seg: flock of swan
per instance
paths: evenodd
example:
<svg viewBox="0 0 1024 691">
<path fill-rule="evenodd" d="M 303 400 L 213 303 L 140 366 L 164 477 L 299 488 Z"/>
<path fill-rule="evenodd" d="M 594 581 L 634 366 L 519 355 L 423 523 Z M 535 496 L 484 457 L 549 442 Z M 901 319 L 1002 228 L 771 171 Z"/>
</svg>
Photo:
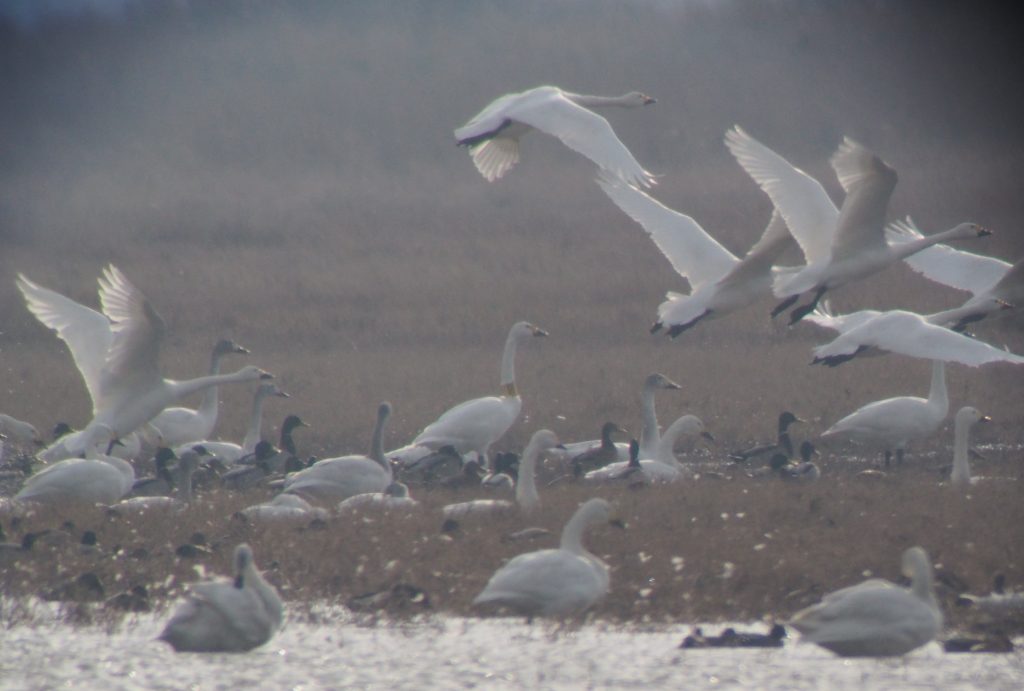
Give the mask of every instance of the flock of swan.
<svg viewBox="0 0 1024 691">
<path fill-rule="evenodd" d="M 870 403 L 833 424 L 821 438 L 844 437 L 902 457 L 908 444 L 935 434 L 948 416 L 945 364 L 1021 363 L 1024 359 L 962 333 L 967 325 L 1014 307 L 1024 296 L 1021 265 L 955 249 L 943 243 L 989 234 L 977 224 L 963 223 L 943 232 L 923 236 L 909 220 L 886 226 L 887 209 L 898 175 L 878 155 L 845 137 L 830 161 L 846 196 L 837 208 L 821 184 L 737 126 L 725 132 L 725 146 L 775 206 L 762 235 L 743 257 L 734 256 L 689 216 L 664 206 L 648 194 L 657 179 L 637 162 L 595 107 L 640 107 L 656 101 L 638 91 L 612 98 L 582 95 L 544 86 L 498 98 L 454 133 L 485 180 L 498 181 L 519 159 L 519 138 L 533 129 L 553 136 L 598 165 L 597 184 L 618 208 L 640 225 L 690 287 L 690 293 L 668 292 L 651 330 L 676 337 L 705 320 L 724 317 L 770 294 L 780 301 L 772 316 L 790 310 L 790 324 L 805 320 L 839 333 L 832 342 L 815 348 L 815 361 L 833 366 L 872 349 L 931 359 L 934 373 L 928 398 L 905 396 Z M 392 406 L 381 402 L 368 452 L 322 459 L 307 467 L 260 438 L 264 399 L 284 395 L 268 373 L 252 365 L 222 375 L 221 359 L 248 351 L 227 339 L 214 345 L 207 375 L 184 381 L 164 379 L 157 362 L 167 330 L 154 305 L 112 264 L 99 277 L 99 312 L 18 275 L 16 284 L 32 314 L 66 343 L 92 400 L 92 417 L 80 431 L 68 433 L 36 454 L 47 466 L 27 479 L 12 501 L 20 505 L 80 501 L 124 512 L 183 509 L 191 499 L 191 477 L 205 460 L 215 458 L 235 487 L 263 481 L 280 490 L 274 498 L 242 512 L 254 520 L 326 516 L 328 510 L 357 511 L 416 503 L 399 476 L 450 467 L 449 482 L 515 486 L 515 500 L 480 499 L 444 507 L 445 520 L 460 521 L 497 511 L 534 512 L 541 503 L 535 469 L 542 456 L 561 462 L 567 476 L 585 482 L 627 482 L 630 486 L 675 481 L 688 475 L 672 450 L 679 435 L 711 438 L 698 417 L 684 414 L 662 433 L 655 414 L 655 392 L 680 388 L 661 373 L 650 374 L 642 387 L 642 427 L 637 440 L 615 422 L 604 425 L 600 440 L 561 445 L 551 430 L 536 430 L 525 448 L 515 481 L 497 468 L 490 451 L 519 418 L 522 405 L 514 374 L 517 347 L 547 332 L 525 320 L 511 326 L 501 357 L 499 393 L 465 401 L 444 412 L 404 447 L 387 452 L 382 439 Z M 788 621 L 807 639 L 841 655 L 901 655 L 937 637 L 943 620 L 933 592 L 930 561 L 922 548 L 912 546 L 902 558 L 913 584 L 907 589 L 876 579 L 832 593 Z M 530 616 L 561 616 L 586 610 L 610 591 L 609 567 L 582 545 L 587 527 L 617 522 L 612 504 L 595 497 L 582 504 L 565 525 L 559 547 L 521 554 L 499 568 L 473 602 L 479 606 L 503 607 Z M 284 608 L 276 591 L 260 576 L 251 547 L 237 546 L 232 578 L 197 584 L 159 637 L 179 651 L 247 650 L 267 642 L 281 625 Z M 832 315 L 824 295 L 844 285 L 870 276 L 902 260 L 924 277 L 973 294 L 961 307 L 927 316 L 899 310 Z M 259 381 L 247 433 L 241 445 L 213 440 L 218 413 L 217 386 Z M 787 428 L 800 419 L 788 411 L 780 417 L 778 443 L 736 453 L 740 459 L 771 454 L 770 468 L 786 478 L 814 480 L 821 474 L 810 460 L 814 444 L 806 443 L 797 464 Z M 164 496 L 123 499 L 142 484 L 128 458 L 144 445 L 170 449 L 158 464 Z M 969 426 L 988 418 L 968 405 L 956 414 L 952 484 L 972 483 L 966 458 Z M 15 444 L 39 446 L 42 439 L 34 427 L 3 414 L 0 429 Z M 795 247 L 804 253 L 804 266 L 778 266 L 779 258 Z M 198 409 L 179 407 L 185 396 L 204 394 Z M 295 417 L 282 430 L 282 447 L 302 421 Z"/>
</svg>

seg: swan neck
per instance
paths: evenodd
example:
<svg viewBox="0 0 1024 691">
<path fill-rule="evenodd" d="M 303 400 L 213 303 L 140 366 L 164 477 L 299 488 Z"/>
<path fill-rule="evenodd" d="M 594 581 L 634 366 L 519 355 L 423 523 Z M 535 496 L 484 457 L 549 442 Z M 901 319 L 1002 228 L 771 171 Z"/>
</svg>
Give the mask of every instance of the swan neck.
<svg viewBox="0 0 1024 691">
<path fill-rule="evenodd" d="M 244 453 L 252 452 L 261 439 L 261 427 L 263 402 L 266 394 L 259 390 L 254 397 L 248 428 L 242 444 Z"/>
<path fill-rule="evenodd" d="M 912 577 L 912 581 L 910 589 L 914 595 L 937 611 L 938 611 L 938 604 L 934 594 L 933 577 L 931 567 L 926 561 L 922 563 L 915 563 Z"/>
<path fill-rule="evenodd" d="M 205 390 L 199 407 L 199 411 L 204 417 L 208 417 L 216 421 L 219 403 L 218 391 L 217 384 L 209 387 Z M 220 362 L 223 355 L 215 350 L 211 357 L 209 372 L 209 376 L 216 376 L 220 374 Z"/>
<path fill-rule="evenodd" d="M 588 108 L 617 107 L 632 107 L 638 105 L 635 101 L 628 99 L 624 96 L 616 96 L 614 97 L 577 94 L 568 95 L 569 99 L 580 106 Z"/>
<path fill-rule="evenodd" d="M 657 446 L 658 450 L 657 459 L 665 463 L 673 465 L 677 467 L 683 467 L 675 455 L 674 450 L 676 442 L 687 426 L 684 421 L 677 421 L 668 427 L 665 432 L 660 438 Z"/>
<path fill-rule="evenodd" d="M 642 424 L 639 442 L 642 456 L 645 451 L 657 448 L 660 442 L 660 432 L 656 416 L 655 405 L 655 389 L 650 386 L 645 386 L 642 392 Z"/>
<path fill-rule="evenodd" d="M 928 400 L 930 404 L 937 407 L 941 410 L 943 418 L 948 412 L 948 395 L 945 374 L 945 363 L 940 360 L 934 360 L 933 366 L 932 378 Z"/>
<path fill-rule="evenodd" d="M 957 236 L 960 230 L 955 227 L 944 231 L 925 236 L 903 243 L 894 246 L 890 246 L 895 255 L 898 259 L 902 259 L 934 245 L 940 243 L 949 238 Z"/>
<path fill-rule="evenodd" d="M 535 475 L 536 465 L 540 452 L 535 443 L 531 440 L 524 451 L 515 488 L 515 494 L 516 502 L 521 510 L 528 513 L 537 509 L 541 503 L 536 486 L 536 479 Z"/>
<path fill-rule="evenodd" d="M 244 369 L 232 373 L 211 375 L 178 381 L 166 380 L 165 383 L 171 388 L 173 395 L 176 400 L 205 389 L 211 386 L 222 384 L 250 381 L 253 377 Z"/>
<path fill-rule="evenodd" d="M 383 432 L 385 421 L 388 415 L 379 414 L 374 428 L 369 451 L 368 456 L 382 466 L 389 478 L 393 479 L 393 475 L 391 467 L 385 455 L 383 443 Z"/>
<path fill-rule="evenodd" d="M 564 527 L 560 541 L 560 548 L 581 556 L 590 557 L 590 553 L 586 550 L 582 543 L 582 537 L 590 521 L 589 511 L 579 509 L 573 515 Z"/>
<path fill-rule="evenodd" d="M 518 339 L 513 331 L 508 336 L 504 347 L 501 364 L 501 386 L 506 395 L 511 396 L 516 396 L 515 377 L 515 356 L 518 343 Z"/>
<path fill-rule="evenodd" d="M 969 436 L 969 421 L 958 416 L 954 423 L 954 444 L 953 465 L 951 479 L 952 484 L 960 486 L 970 483 L 970 473 L 968 456 Z"/>
</svg>

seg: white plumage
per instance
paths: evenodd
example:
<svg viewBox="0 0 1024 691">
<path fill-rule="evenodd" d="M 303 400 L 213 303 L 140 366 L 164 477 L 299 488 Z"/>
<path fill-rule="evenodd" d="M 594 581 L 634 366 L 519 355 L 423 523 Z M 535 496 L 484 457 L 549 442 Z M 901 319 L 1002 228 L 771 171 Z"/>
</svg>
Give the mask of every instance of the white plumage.
<svg viewBox="0 0 1024 691">
<path fill-rule="evenodd" d="M 972 426 L 979 422 L 990 422 L 991 418 L 984 415 L 974 407 L 964 406 L 954 416 L 954 447 L 953 464 L 951 474 L 951 483 L 958 487 L 967 487 L 974 481 L 971 477 L 968 458 L 969 442 L 969 433 Z"/>
<path fill-rule="evenodd" d="M 654 183 L 654 176 L 642 168 L 616 135 L 607 120 L 588 108 L 615 107 L 633 108 L 654 103 L 655 99 L 638 92 L 632 92 L 616 97 L 591 96 L 572 93 L 553 86 L 540 86 L 523 92 L 507 94 L 498 98 L 454 132 L 458 145 L 468 147 L 475 166 L 488 182 L 500 179 L 519 159 L 519 138 L 533 129 L 555 136 L 567 146 L 590 159 L 601 168 L 633 184 L 648 186 Z"/>
<path fill-rule="evenodd" d="M 175 448 L 175 453 L 180 454 L 197 445 L 201 445 L 214 457 L 226 465 L 233 465 L 242 457 L 255 451 L 256 445 L 261 441 L 262 419 L 262 412 L 265 399 L 270 396 L 288 398 L 289 395 L 272 382 L 263 382 L 254 391 L 251 411 L 246 433 L 241 444 L 216 440 L 203 439 L 186 443 Z"/>
<path fill-rule="evenodd" d="M 821 602 L 799 612 L 787 623 L 802 634 L 803 639 L 817 644 L 841 656 L 896 656 L 905 654 L 933 640 L 941 630 L 943 618 L 933 592 L 932 571 L 926 552 L 920 547 L 911 547 L 902 556 L 902 569 L 912 580 L 911 588 L 905 589 L 882 579 L 873 579 L 826 595 Z"/>
<path fill-rule="evenodd" d="M 82 443 L 85 448 L 86 458 L 72 458 L 56 462 L 31 475 L 14 498 L 18 501 L 57 505 L 63 505 L 68 503 L 109 504 L 116 502 L 131 491 L 135 478 L 133 466 L 126 461 L 100 452 L 99 446 L 105 450 L 113 434 L 108 425 L 98 424 L 90 427 L 83 436 Z"/>
</svg>

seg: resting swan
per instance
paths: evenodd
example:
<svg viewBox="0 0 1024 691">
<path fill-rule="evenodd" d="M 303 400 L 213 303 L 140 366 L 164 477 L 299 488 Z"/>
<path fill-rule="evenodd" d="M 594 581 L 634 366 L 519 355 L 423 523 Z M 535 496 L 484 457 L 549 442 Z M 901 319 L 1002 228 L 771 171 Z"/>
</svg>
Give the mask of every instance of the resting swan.
<svg viewBox="0 0 1024 691">
<path fill-rule="evenodd" d="M 670 291 L 657 310 L 658 316 L 651 329 L 652 333 L 667 327 L 667 334 L 673 338 L 705 319 L 721 317 L 747 306 L 771 292 L 773 263 L 784 252 L 795 244 L 780 214 L 776 211 L 759 239 L 741 260 L 711 236 L 691 217 L 668 208 L 635 187 L 611 178 L 599 178 L 597 182 L 608 197 L 625 213 L 641 225 L 678 274 L 690 283 L 691 291 L 689 295 Z"/>
<path fill-rule="evenodd" d="M 934 244 L 953 239 L 987 236 L 990 232 L 973 223 L 963 223 L 946 231 L 897 245 L 887 244 L 885 236 L 885 214 L 897 180 L 896 172 L 876 155 L 846 136 L 830 161 L 847 196 L 838 211 L 821 185 L 777 154 L 754 140 L 738 126 L 727 134 L 727 142 L 740 164 L 770 198 L 804 253 L 806 266 L 778 270 L 773 281 L 773 293 L 784 300 L 772 312 L 773 317 L 788 309 L 804 294 L 812 293 L 810 302 L 791 311 L 790 324 L 797 322 L 813 310 L 826 291 L 866 277 Z"/>
<path fill-rule="evenodd" d="M 192 502 L 192 477 L 199 466 L 201 453 L 190 449 L 179 458 L 177 466 L 170 473 L 173 479 L 173 489 L 170 496 L 138 496 L 123 500 L 110 506 L 108 510 L 108 514 L 121 516 L 146 514 L 152 511 L 180 511 L 188 507 Z"/>
<path fill-rule="evenodd" d="M 0 433 L 6 436 L 9 443 L 25 447 L 38 447 L 44 445 L 43 439 L 35 426 L 6 414 L 0 414 Z"/>
<path fill-rule="evenodd" d="M 705 430 L 703 422 L 694 415 L 685 415 L 677 419 L 662 438 L 658 453 L 653 456 L 645 456 L 642 445 L 638 447 L 638 461 L 650 482 L 673 482 L 684 478 L 689 474 L 689 470 L 677 460 L 672 452 L 675 440 L 680 435 L 699 435 L 706 438 L 710 436 Z M 584 477 L 585 481 L 598 482 L 615 480 L 626 471 L 630 461 L 619 461 L 588 473 Z"/>
<path fill-rule="evenodd" d="M 54 330 L 68 346 L 85 382 L 93 403 L 93 417 L 86 429 L 99 425 L 107 425 L 117 437 L 126 436 L 147 423 L 168 406 L 191 394 L 222 383 L 237 383 L 271 378 L 270 374 L 254 366 L 245 367 L 234 373 L 177 381 L 162 378 L 158 365 L 159 350 L 165 338 L 165 324 L 145 296 L 113 265 L 108 265 L 99 280 L 102 314 L 36 284 L 19 274 L 17 284 L 25 299 L 28 308 L 41 323 Z M 57 454 L 77 455 L 85 449 L 80 436 L 73 445 L 60 440 L 39 454 L 45 460 L 54 460 Z"/>
<path fill-rule="evenodd" d="M 951 475 L 951 482 L 953 486 L 963 488 L 968 486 L 976 480 L 971 478 L 968 457 L 969 437 L 970 427 L 979 422 L 990 422 L 991 418 L 980 413 L 976 408 L 969 406 L 964 406 L 956 414 L 954 420 L 954 448 L 953 465 Z"/>
<path fill-rule="evenodd" d="M 890 398 L 867 404 L 838 421 L 822 434 L 821 438 L 847 438 L 855 442 L 883 449 L 885 453 L 886 464 L 890 462 L 892 449 L 896 450 L 897 460 L 902 461 L 906 444 L 934 435 L 947 416 L 949 404 L 945 375 L 945 364 L 940 360 L 934 360 L 932 366 L 932 379 L 928 398 L 905 396 Z"/>
<path fill-rule="evenodd" d="M 18 501 L 58 505 L 70 503 L 109 504 L 116 502 L 131 491 L 135 478 L 133 466 L 125 460 L 101 453 L 98 447 L 107 448 L 112 437 L 112 431 L 107 425 L 97 424 L 89 427 L 83 436 L 86 457 L 68 459 L 54 463 L 30 476 L 14 498 Z"/>
<path fill-rule="evenodd" d="M 787 623 L 802 634 L 802 638 L 823 647 L 840 656 L 900 656 L 934 640 L 942 628 L 943 618 L 934 594 L 931 563 L 922 547 L 911 547 L 902 554 L 902 572 L 912 578 L 911 588 L 905 589 L 883 579 L 873 579 L 826 595 L 820 603 L 801 610 Z"/>
<path fill-rule="evenodd" d="M 199 408 L 193 409 L 182 407 L 173 407 L 165 409 L 150 421 L 149 426 L 157 431 L 163 445 L 171 448 L 188 443 L 206 439 L 210 439 L 217 422 L 219 409 L 218 387 L 214 385 L 205 389 Z M 226 354 L 249 354 L 248 350 L 227 339 L 221 339 L 214 346 L 211 357 L 209 375 L 215 376 L 220 374 L 220 362 Z"/>
<path fill-rule="evenodd" d="M 1024 257 L 1012 264 L 996 258 L 955 249 L 946 245 L 938 244 L 907 257 L 904 261 L 910 268 L 931 280 L 957 289 L 970 292 L 973 296 L 960 306 L 929 315 L 929 321 L 961 332 L 970 324 L 1002 311 L 1024 304 Z M 905 221 L 893 222 L 887 229 L 887 236 L 892 243 L 916 241 L 924 237 L 908 215 Z"/>
<path fill-rule="evenodd" d="M 383 492 L 394 480 L 391 466 L 383 451 L 383 432 L 385 424 L 393 409 L 388 402 L 382 402 L 379 406 L 368 455 L 350 455 L 319 460 L 308 468 L 288 476 L 282 489 L 285 493 L 296 494 L 308 500 L 333 505 L 349 497 L 369 492 Z"/>
<path fill-rule="evenodd" d="M 280 627 L 283 619 L 283 605 L 275 589 L 265 581 L 255 566 L 251 548 L 244 543 L 237 546 L 234 553 L 234 578 L 202 582 L 193 586 L 189 596 L 177 609 L 158 638 L 168 643 L 178 652 L 246 652 L 269 641 Z"/>
<path fill-rule="evenodd" d="M 286 398 L 291 397 L 272 382 L 263 382 L 254 391 L 251 411 L 247 430 L 241 445 L 231 442 L 207 440 L 195 441 L 176 447 L 175 452 L 179 454 L 196 445 L 201 445 L 214 457 L 226 465 L 233 465 L 242 457 L 255 451 L 256 445 L 261 441 L 262 417 L 262 411 L 265 399 L 270 396 Z"/>
<path fill-rule="evenodd" d="M 557 436 L 550 430 L 542 429 L 535 432 L 524 450 L 515 487 L 515 501 L 484 499 L 445 505 L 443 509 L 443 519 L 448 520 L 456 520 L 466 516 L 495 511 L 512 511 L 517 507 L 524 514 L 528 515 L 536 511 L 541 504 L 536 485 L 536 465 L 542 453 L 559 446 Z"/>
<path fill-rule="evenodd" d="M 615 134 L 606 119 L 592 112 L 588 108 L 613 107 L 633 108 L 655 103 L 655 99 L 638 92 L 631 92 L 618 97 L 592 96 L 572 93 L 553 86 L 541 86 L 523 92 L 507 94 L 498 98 L 454 132 L 458 145 L 468 147 L 474 164 L 485 179 L 492 182 L 502 177 L 519 159 L 519 138 L 533 129 L 555 136 L 567 146 L 589 158 L 600 167 L 633 184 L 648 186 L 654 184 L 654 176 L 643 169 Z"/>
<path fill-rule="evenodd" d="M 452 445 L 460 455 L 474 451 L 481 461 L 490 466 L 489 448 L 508 431 L 519 416 L 522 404 L 515 382 L 515 357 L 518 345 L 529 338 L 548 336 L 547 332 L 525 321 L 520 321 L 513 325 L 508 334 L 501 359 L 501 385 L 502 395 L 472 399 L 459 404 L 445 412 L 437 420 L 430 424 L 413 440 L 413 444 L 436 450 L 445 445 Z"/>
<path fill-rule="evenodd" d="M 519 555 L 508 562 L 494 573 L 483 590 L 473 601 L 474 606 L 489 604 L 504 606 L 529 616 L 562 616 L 584 611 L 608 593 L 611 584 L 607 564 L 585 549 L 581 537 L 590 526 L 614 522 L 611 505 L 603 498 L 592 498 L 579 507 L 564 527 L 559 548 L 542 550 Z"/>
</svg>

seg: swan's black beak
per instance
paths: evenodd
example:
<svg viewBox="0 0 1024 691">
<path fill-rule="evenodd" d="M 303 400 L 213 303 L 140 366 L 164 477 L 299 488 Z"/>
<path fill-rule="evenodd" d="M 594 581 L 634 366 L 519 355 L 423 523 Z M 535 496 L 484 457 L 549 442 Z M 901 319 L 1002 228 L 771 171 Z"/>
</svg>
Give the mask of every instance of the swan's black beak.
<svg viewBox="0 0 1024 691">
<path fill-rule="evenodd" d="M 980 226 L 976 226 L 977 230 L 977 237 L 983 237 L 987 236 L 992 235 L 992 231 L 984 227 L 979 225 Z"/>
<path fill-rule="evenodd" d="M 239 354 L 250 354 L 251 352 L 246 348 L 241 346 L 235 345 L 232 352 Z"/>
<path fill-rule="evenodd" d="M 979 420 L 979 422 L 985 423 L 993 421 L 991 417 L 987 415 L 983 415 Z"/>
<path fill-rule="evenodd" d="M 656 103 L 657 101 L 655 98 L 651 97 L 645 95 L 643 99 L 643 105 L 648 105 Z"/>
<path fill-rule="evenodd" d="M 626 529 L 627 525 L 626 522 L 619 518 L 613 518 L 609 520 L 609 525 L 621 529 Z"/>
<path fill-rule="evenodd" d="M 262 371 L 259 377 L 260 380 L 269 380 L 275 378 L 273 377 L 275 376 L 268 372 Z"/>
<path fill-rule="evenodd" d="M 533 327 L 533 335 L 536 337 L 545 337 L 550 336 L 548 332 L 538 327 Z"/>
</svg>

